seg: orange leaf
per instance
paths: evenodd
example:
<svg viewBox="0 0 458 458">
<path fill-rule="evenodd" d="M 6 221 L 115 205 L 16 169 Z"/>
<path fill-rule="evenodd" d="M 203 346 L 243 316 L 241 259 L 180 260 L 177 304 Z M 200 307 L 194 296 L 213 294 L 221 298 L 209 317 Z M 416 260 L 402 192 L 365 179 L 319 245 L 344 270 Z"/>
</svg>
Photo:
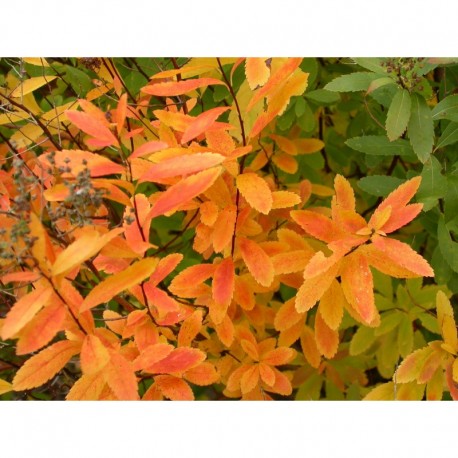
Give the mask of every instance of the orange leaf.
<svg viewBox="0 0 458 458">
<path fill-rule="evenodd" d="M 250 272 L 256 281 L 263 286 L 270 286 L 274 278 L 274 268 L 271 260 L 262 248 L 254 241 L 244 238 L 240 238 L 239 243 L 242 257 Z"/>
<path fill-rule="evenodd" d="M 319 151 L 324 148 L 325 144 L 322 140 L 313 138 L 300 138 L 292 140 L 297 149 L 297 154 L 301 155 L 302 154 L 312 154 Z"/>
<path fill-rule="evenodd" d="M 309 234 L 318 239 L 328 243 L 338 239 L 345 235 L 342 231 L 332 220 L 325 216 L 318 213 L 307 210 L 295 210 L 290 212 L 292 219 Z"/>
<path fill-rule="evenodd" d="M 333 358 L 337 351 L 339 343 L 339 336 L 338 332 L 330 328 L 326 323 L 318 312 L 315 317 L 315 336 L 317 347 L 322 355 L 329 359 Z"/>
<path fill-rule="evenodd" d="M 251 288 L 249 283 L 244 276 L 236 276 L 235 278 L 234 295 L 234 299 L 235 303 L 241 306 L 245 310 L 252 310 L 255 305 L 255 301 L 254 294 Z"/>
<path fill-rule="evenodd" d="M 338 174 L 335 178 L 334 183 L 336 202 L 339 207 L 343 210 L 355 211 L 356 202 L 353 189 L 350 184 L 348 180 L 343 177 L 343 176 Z"/>
<path fill-rule="evenodd" d="M 168 289 L 173 293 L 181 296 L 181 290 L 185 290 L 191 286 L 192 287 L 196 286 L 201 284 L 212 276 L 213 276 L 216 266 L 211 264 L 200 264 L 192 266 L 185 269 L 176 276 L 172 281 Z"/>
<path fill-rule="evenodd" d="M 120 97 L 117 108 L 115 112 L 115 118 L 117 126 L 117 131 L 118 135 L 119 135 L 123 127 L 125 120 L 127 112 L 127 94 L 125 93 Z"/>
<path fill-rule="evenodd" d="M 21 334 L 16 347 L 16 354 L 21 355 L 37 351 L 47 344 L 57 333 L 63 329 L 63 325 L 66 314 L 66 309 L 60 301 L 52 302 L 42 310 L 24 327 L 20 333 Z"/>
<path fill-rule="evenodd" d="M 206 358 L 206 354 L 198 349 L 187 347 L 179 347 L 172 351 L 170 354 L 160 361 L 145 368 L 147 372 L 155 374 L 168 373 L 184 372 L 196 366 Z"/>
<path fill-rule="evenodd" d="M 158 288 L 153 286 L 149 283 L 145 283 L 143 287 L 145 293 L 148 300 L 148 304 L 156 307 L 159 312 L 161 316 L 166 314 L 170 312 L 175 312 L 179 310 L 179 305 L 177 301 L 170 296 L 164 291 Z"/>
<path fill-rule="evenodd" d="M 262 356 L 261 361 L 266 364 L 273 366 L 277 366 L 286 364 L 294 359 L 296 355 L 296 351 L 290 348 L 284 347 L 279 347 L 266 353 Z"/>
<path fill-rule="evenodd" d="M 212 78 L 201 78 L 197 79 L 192 79 L 183 81 L 156 83 L 148 85 L 142 88 L 141 91 L 147 94 L 157 96 L 176 96 L 184 94 L 199 88 L 208 86 L 209 85 L 225 85 L 225 83 L 219 80 Z"/>
<path fill-rule="evenodd" d="M 291 174 L 295 174 L 298 169 L 298 164 L 297 160 L 293 157 L 286 153 L 276 152 L 272 157 L 272 161 L 278 168 L 287 173 Z"/>
<path fill-rule="evenodd" d="M 238 175 L 236 181 L 237 187 L 250 206 L 256 210 L 264 214 L 268 214 L 272 207 L 273 200 L 272 193 L 266 182 L 261 177 L 254 173 L 243 173 L 245 174 Z"/>
<path fill-rule="evenodd" d="M 194 384 L 200 386 L 207 386 L 215 383 L 219 380 L 219 376 L 215 368 L 211 363 L 207 362 L 203 362 L 198 365 L 185 372 L 184 377 L 185 379 Z"/>
<path fill-rule="evenodd" d="M 173 253 L 168 255 L 160 260 L 155 270 L 151 276 L 150 281 L 153 285 L 157 285 L 159 283 L 172 272 L 183 259 L 183 255 L 179 253 Z"/>
<path fill-rule="evenodd" d="M 194 311 L 192 315 L 185 319 L 181 324 L 177 339 L 178 343 L 178 346 L 190 346 L 191 343 L 201 330 L 202 326 L 202 322 L 203 314 L 202 310 L 199 309 Z"/>
<path fill-rule="evenodd" d="M 229 304 L 232 299 L 234 291 L 234 283 L 235 281 L 234 264 L 231 257 L 223 259 L 216 267 L 213 279 L 212 288 L 213 299 L 220 304 Z"/>
<path fill-rule="evenodd" d="M 174 349 L 173 345 L 162 343 L 158 343 L 149 346 L 142 350 L 141 354 L 135 359 L 134 363 L 134 370 L 146 370 L 150 366 L 162 360 L 169 355 Z"/>
<path fill-rule="evenodd" d="M 273 386 L 275 382 L 276 378 L 276 375 L 272 368 L 267 364 L 263 363 L 262 361 L 259 365 L 259 370 L 260 376 L 263 382 L 267 384 L 269 386 Z"/>
<path fill-rule="evenodd" d="M 304 313 L 298 313 L 296 310 L 294 297 L 283 304 L 277 312 L 275 316 L 274 323 L 275 329 L 278 331 L 283 331 L 290 328 L 304 317 Z"/>
<path fill-rule="evenodd" d="M 106 234 L 102 235 L 97 231 L 88 228 L 72 243 L 57 256 L 52 268 L 52 275 L 55 276 L 67 273 L 77 266 L 95 255 L 109 242 L 118 235 L 124 231 L 124 229 L 120 228 L 115 229 Z"/>
<path fill-rule="evenodd" d="M 300 204 L 301 200 L 298 194 L 288 191 L 273 191 L 272 194 L 273 203 L 272 204 L 272 209 L 286 208 L 294 206 Z"/>
<path fill-rule="evenodd" d="M 237 215 L 235 206 L 231 205 L 225 208 L 219 213 L 215 223 L 213 227 L 214 228 L 213 232 L 212 241 L 214 249 L 216 253 L 222 252 L 232 240 L 234 234 Z"/>
<path fill-rule="evenodd" d="M 225 315 L 221 323 L 215 325 L 215 330 L 217 334 L 219 339 L 225 346 L 229 348 L 232 344 L 234 339 L 234 326 L 231 320 L 228 315 Z"/>
<path fill-rule="evenodd" d="M 113 174 L 124 173 L 126 169 L 121 165 L 117 164 L 100 154 L 92 153 L 88 151 L 78 150 L 62 150 L 56 152 L 54 157 L 55 167 L 70 167 L 72 175 L 76 176 L 81 172 L 87 168 L 89 170 L 91 177 L 96 177 Z M 44 162 L 48 167 L 50 164 L 49 159 L 49 155 L 44 155 L 39 157 L 39 161 Z"/>
<path fill-rule="evenodd" d="M 305 357 L 310 365 L 315 368 L 319 367 L 321 360 L 321 355 L 317 347 L 314 331 L 308 326 L 305 326 L 302 333 L 300 338 L 301 346 L 303 352 Z"/>
<path fill-rule="evenodd" d="M 241 378 L 240 383 L 240 387 L 243 394 L 249 393 L 251 391 L 255 388 L 259 381 L 259 369 L 258 365 L 252 365 L 245 371 Z"/>
<path fill-rule="evenodd" d="M 372 241 L 375 247 L 384 253 L 393 263 L 418 275 L 419 276 L 434 276 L 434 273 L 431 267 L 426 260 L 417 253 L 408 245 L 397 240 L 381 236 L 377 234 L 372 237 Z"/>
<path fill-rule="evenodd" d="M 139 399 L 137 382 L 132 363 L 119 354 L 113 351 L 111 354 L 111 358 L 104 371 L 105 380 L 115 395 L 120 400 L 137 400 Z"/>
<path fill-rule="evenodd" d="M 168 144 L 162 141 L 149 141 L 136 148 L 133 152 L 129 157 L 129 159 L 132 159 L 140 157 L 159 151 L 169 148 Z"/>
<path fill-rule="evenodd" d="M 193 174 L 220 164 L 225 160 L 225 157 L 219 154 L 209 153 L 198 153 L 190 155 L 174 157 L 154 165 L 145 173 L 139 178 L 138 183 L 149 182 L 160 182 L 165 178 L 167 178 L 182 175 L 188 175 Z"/>
<path fill-rule="evenodd" d="M 102 122 L 95 117 L 83 112 L 71 110 L 64 112 L 68 119 L 80 129 L 94 138 L 88 140 L 87 144 L 94 147 L 101 148 L 114 145 L 119 147 L 118 141 L 109 128 L 105 126 Z"/>
<path fill-rule="evenodd" d="M 17 301 L 7 314 L 1 330 L 2 339 L 6 340 L 13 336 L 24 327 L 27 323 L 31 321 L 38 312 L 48 303 L 52 293 L 52 288 L 37 288 Z"/>
<path fill-rule="evenodd" d="M 16 374 L 13 381 L 13 389 L 16 391 L 21 391 L 38 387 L 44 384 L 60 371 L 66 365 L 70 358 L 79 352 L 82 343 L 68 340 L 64 340 L 53 344 L 27 360 L 21 367 Z"/>
<path fill-rule="evenodd" d="M 221 173 L 221 167 L 215 167 L 195 174 L 184 179 L 173 185 L 160 195 L 160 196 L 155 202 L 148 216 L 151 217 L 156 217 L 165 214 L 174 210 L 179 206 L 198 196 L 200 194 L 206 191 L 215 181 Z"/>
<path fill-rule="evenodd" d="M 395 378 L 398 383 L 407 383 L 417 379 L 422 369 L 427 358 L 432 354 L 434 350 L 431 346 L 428 346 L 415 351 L 406 357 L 399 366 L 396 371 Z"/>
<path fill-rule="evenodd" d="M 292 392 L 292 387 L 291 383 L 287 377 L 277 369 L 275 367 L 271 369 L 275 372 L 275 382 L 273 386 L 269 390 L 269 391 L 280 394 L 286 396 L 290 395 Z"/>
<path fill-rule="evenodd" d="M 278 91 L 281 86 L 284 82 L 299 66 L 303 58 L 290 58 L 279 69 L 275 74 L 273 74 L 265 85 L 255 93 L 253 97 L 249 103 L 247 107 L 247 112 L 260 100 L 264 97 L 271 92 Z"/>
<path fill-rule="evenodd" d="M 97 372 L 92 374 L 84 374 L 81 378 L 77 380 L 68 393 L 65 400 L 98 400 L 102 391 L 106 384 L 103 374 L 101 372 Z"/>
<path fill-rule="evenodd" d="M 371 323 L 376 314 L 376 310 L 374 300 L 373 287 L 373 277 L 366 257 L 357 250 L 344 259 L 343 267 L 341 273 L 341 282 L 343 291 L 347 300 L 356 310 L 367 324 Z"/>
<path fill-rule="evenodd" d="M 119 293 L 139 283 L 148 276 L 152 274 L 158 263 L 158 259 L 154 258 L 147 258 L 141 260 L 119 273 L 105 279 L 91 290 L 81 306 L 80 312 L 90 309 L 103 302 L 107 302 Z"/>
<path fill-rule="evenodd" d="M 217 107 L 205 111 L 196 117 L 186 129 L 181 140 L 181 144 L 186 143 L 192 140 L 208 130 L 214 123 L 220 115 L 230 109 L 230 107 Z"/>
<path fill-rule="evenodd" d="M 297 148 L 294 142 L 293 141 L 286 137 L 274 134 L 271 134 L 270 137 L 271 138 L 275 141 L 279 148 L 284 152 L 290 155 L 296 155 L 297 153 Z"/>
<path fill-rule="evenodd" d="M 337 330 L 342 320 L 345 300 L 341 285 L 335 279 L 329 288 L 322 297 L 319 304 L 318 311 L 328 326 L 332 329 Z"/>
<path fill-rule="evenodd" d="M 296 298 L 295 306 L 298 313 L 302 313 L 312 308 L 323 295 L 330 286 L 337 275 L 341 264 L 340 261 L 330 267 L 327 271 L 323 273 L 317 278 L 315 277 L 306 279 L 298 291 Z"/>
<path fill-rule="evenodd" d="M 84 340 L 82 345 L 80 358 L 82 370 L 84 374 L 92 374 L 102 370 L 107 365 L 110 360 L 109 352 L 98 337 L 94 335 L 87 335 Z"/>
<path fill-rule="evenodd" d="M 265 58 L 247 58 L 245 64 L 245 72 L 247 80 L 251 90 L 254 90 L 263 85 L 267 82 L 270 76 L 270 65 L 268 65 Z"/>
<path fill-rule="evenodd" d="M 160 375 L 154 377 L 155 383 L 164 396 L 172 400 L 181 401 L 187 401 L 194 400 L 194 395 L 189 385 L 185 381 L 180 378 L 168 375 Z"/>
</svg>

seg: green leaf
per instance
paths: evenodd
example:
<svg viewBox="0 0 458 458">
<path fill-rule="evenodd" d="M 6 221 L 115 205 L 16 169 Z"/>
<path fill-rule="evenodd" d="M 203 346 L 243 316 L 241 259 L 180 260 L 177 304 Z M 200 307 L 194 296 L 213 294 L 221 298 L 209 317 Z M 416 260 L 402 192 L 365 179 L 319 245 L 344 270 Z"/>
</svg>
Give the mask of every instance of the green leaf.
<svg viewBox="0 0 458 458">
<path fill-rule="evenodd" d="M 358 65 L 366 69 L 376 73 L 381 73 L 386 72 L 386 68 L 381 65 L 381 64 L 383 60 L 380 58 L 375 58 L 370 57 L 368 58 L 353 58 L 352 60 Z"/>
<path fill-rule="evenodd" d="M 438 229 L 438 237 L 439 247 L 443 257 L 447 262 L 453 271 L 458 272 L 458 243 L 454 242 L 451 237 L 450 233 L 446 225 L 443 217 L 441 216 L 439 220 Z"/>
<path fill-rule="evenodd" d="M 317 89 L 304 94 L 304 97 L 320 105 L 328 105 L 336 103 L 340 101 L 340 95 L 330 91 L 323 89 Z"/>
<path fill-rule="evenodd" d="M 444 199 L 445 208 L 444 209 L 445 221 L 448 222 L 455 218 L 458 214 L 458 175 L 447 175 L 447 188 L 446 193 Z"/>
<path fill-rule="evenodd" d="M 354 137 L 349 139 L 345 142 L 347 146 L 357 151 L 372 155 L 392 156 L 397 155 L 412 155 L 414 154 L 411 146 L 407 140 L 400 139 L 390 142 L 386 136 L 364 136 L 360 137 Z"/>
<path fill-rule="evenodd" d="M 300 117 L 305 113 L 306 109 L 306 104 L 307 104 L 304 98 L 302 97 L 298 97 L 295 103 L 294 108 L 296 116 L 297 117 L 299 118 Z"/>
<path fill-rule="evenodd" d="M 387 114 L 386 125 L 387 134 L 390 141 L 393 141 L 397 139 L 405 132 L 411 113 L 411 100 L 409 92 L 404 89 L 399 89 L 394 97 Z"/>
<path fill-rule="evenodd" d="M 458 141 L 458 123 L 452 122 L 448 124 L 448 125 L 443 132 L 437 143 L 435 150 L 439 149 L 454 143 Z"/>
<path fill-rule="evenodd" d="M 350 355 L 354 356 L 360 354 L 369 349 L 375 340 L 374 332 L 374 328 L 367 327 L 361 325 L 355 333 L 350 343 L 349 351 Z"/>
<path fill-rule="evenodd" d="M 433 108 L 432 112 L 432 116 L 433 120 L 448 119 L 452 121 L 458 121 L 458 95 L 450 95 L 442 100 Z"/>
<path fill-rule="evenodd" d="M 427 211 L 434 207 L 437 203 L 437 199 L 444 197 L 447 191 L 447 179 L 442 174 L 442 167 L 439 161 L 432 155 L 430 159 L 424 166 L 421 174 L 422 178 L 422 181 L 416 196 L 416 201 L 424 204 L 423 210 Z"/>
<path fill-rule="evenodd" d="M 401 184 L 402 184 L 404 180 L 391 176 L 374 175 L 372 176 L 364 177 L 358 181 L 358 186 L 364 191 L 371 195 L 384 197 L 386 196 Z"/>
<path fill-rule="evenodd" d="M 399 352 L 404 358 L 412 352 L 413 348 L 413 337 L 414 339 L 413 331 L 413 327 L 411 322 L 407 315 L 404 315 L 401 320 L 398 327 L 398 336 L 397 341 Z"/>
<path fill-rule="evenodd" d="M 372 81 L 379 78 L 383 76 L 375 73 L 365 72 L 355 72 L 350 74 L 341 76 L 336 78 L 326 85 L 324 89 L 335 92 L 348 92 L 363 91 L 367 90 Z"/>
<path fill-rule="evenodd" d="M 402 319 L 404 315 L 400 312 L 395 310 L 396 311 L 391 311 L 381 314 L 381 322 L 379 326 L 375 328 L 374 335 L 377 337 L 385 334 L 391 331 L 398 326 Z"/>
<path fill-rule="evenodd" d="M 396 85 L 396 83 L 394 79 L 389 77 L 383 77 L 375 80 L 370 84 L 367 90 L 367 94 L 371 94 L 374 91 L 384 86 L 389 85 Z"/>
<path fill-rule="evenodd" d="M 408 132 L 411 144 L 416 154 L 421 162 L 424 163 L 427 161 L 431 154 L 434 141 L 434 132 L 433 121 L 430 108 L 428 106 L 424 98 L 415 93 L 413 93 L 411 97 L 411 115 L 408 127 Z"/>
</svg>

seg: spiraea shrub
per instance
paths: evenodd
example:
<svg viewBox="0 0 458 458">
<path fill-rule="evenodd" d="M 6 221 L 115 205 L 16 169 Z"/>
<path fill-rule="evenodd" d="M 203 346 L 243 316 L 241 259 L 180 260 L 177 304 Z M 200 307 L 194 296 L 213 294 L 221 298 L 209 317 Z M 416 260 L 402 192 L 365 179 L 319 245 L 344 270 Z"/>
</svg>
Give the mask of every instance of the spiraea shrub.
<svg viewBox="0 0 458 458">
<path fill-rule="evenodd" d="M 316 58 L 4 58 L 0 62 L 0 399 L 135 400 L 308 400 L 312 399 L 425 400 L 458 399 L 458 345 L 455 309 L 458 278 L 458 63 L 452 59 L 404 58 L 318 59 Z"/>
</svg>

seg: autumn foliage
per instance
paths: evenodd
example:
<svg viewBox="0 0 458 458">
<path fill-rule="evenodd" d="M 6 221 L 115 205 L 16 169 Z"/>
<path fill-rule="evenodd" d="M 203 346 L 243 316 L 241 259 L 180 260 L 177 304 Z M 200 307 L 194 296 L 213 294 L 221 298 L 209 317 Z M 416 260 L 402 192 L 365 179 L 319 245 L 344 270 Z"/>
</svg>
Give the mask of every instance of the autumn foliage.
<svg viewBox="0 0 458 458">
<path fill-rule="evenodd" d="M 361 70 L 341 75 L 338 62 L 298 58 L 94 59 L 52 59 L 26 58 L 12 62 L 24 69 L 23 79 L 5 63 L 2 70 L 0 129 L 0 393 L 3 399 L 123 400 L 267 399 L 458 399 L 458 341 L 452 295 L 457 292 L 454 229 L 455 196 L 437 195 L 428 174 L 442 174 L 437 156 L 446 163 L 449 143 L 435 133 L 457 124 L 444 113 L 455 113 L 456 105 L 443 105 L 425 86 L 436 87 L 434 68 L 455 63 L 426 61 L 426 70 L 415 75 L 387 59 L 355 60 Z M 418 127 L 417 114 L 429 119 Z M 354 124 L 364 113 L 363 127 Z M 432 124 L 448 119 L 449 125 Z"/>
</svg>

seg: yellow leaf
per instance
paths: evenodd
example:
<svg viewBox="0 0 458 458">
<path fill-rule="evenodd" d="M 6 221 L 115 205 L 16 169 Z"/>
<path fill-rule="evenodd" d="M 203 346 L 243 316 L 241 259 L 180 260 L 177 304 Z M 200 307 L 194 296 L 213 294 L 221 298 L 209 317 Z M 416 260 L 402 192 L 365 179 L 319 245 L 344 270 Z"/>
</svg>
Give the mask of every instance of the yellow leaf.
<svg viewBox="0 0 458 458">
<path fill-rule="evenodd" d="M 0 395 L 9 392 L 13 390 L 13 388 L 12 384 L 2 379 L 0 379 Z"/>
<path fill-rule="evenodd" d="M 67 364 L 71 357 L 78 353 L 81 347 L 81 343 L 76 341 L 64 340 L 53 344 L 29 359 L 18 371 L 13 381 L 13 387 L 15 391 L 21 391 L 41 386 L 49 380 Z"/>
<path fill-rule="evenodd" d="M 141 260 L 125 269 L 125 270 L 109 277 L 97 285 L 88 295 L 81 306 L 80 312 L 83 312 L 92 308 L 101 303 L 109 301 L 114 296 L 119 293 L 138 284 L 147 277 L 151 275 L 155 269 L 158 263 L 158 258 L 147 258 Z"/>
<path fill-rule="evenodd" d="M 40 57 L 34 58 L 36 57 L 30 57 L 28 58 L 23 58 L 22 60 L 27 63 L 31 65 L 43 67 L 50 67 L 49 63 L 46 60 L 46 59 Z"/>
<path fill-rule="evenodd" d="M 392 382 L 389 382 L 379 385 L 368 393 L 362 400 L 377 401 L 387 401 L 395 399 L 394 394 L 395 396 L 394 383 Z"/>
<path fill-rule="evenodd" d="M 103 389 L 106 385 L 103 374 L 104 373 L 98 372 L 91 374 L 85 374 L 78 380 L 75 383 L 70 390 L 66 397 L 66 400 L 98 400 L 101 393 Z"/>
<path fill-rule="evenodd" d="M 33 77 L 26 80 L 24 82 L 14 89 L 10 96 L 14 98 L 22 97 L 23 96 L 34 91 L 35 90 L 53 81 L 58 76 L 40 76 L 38 77 Z"/>
</svg>

